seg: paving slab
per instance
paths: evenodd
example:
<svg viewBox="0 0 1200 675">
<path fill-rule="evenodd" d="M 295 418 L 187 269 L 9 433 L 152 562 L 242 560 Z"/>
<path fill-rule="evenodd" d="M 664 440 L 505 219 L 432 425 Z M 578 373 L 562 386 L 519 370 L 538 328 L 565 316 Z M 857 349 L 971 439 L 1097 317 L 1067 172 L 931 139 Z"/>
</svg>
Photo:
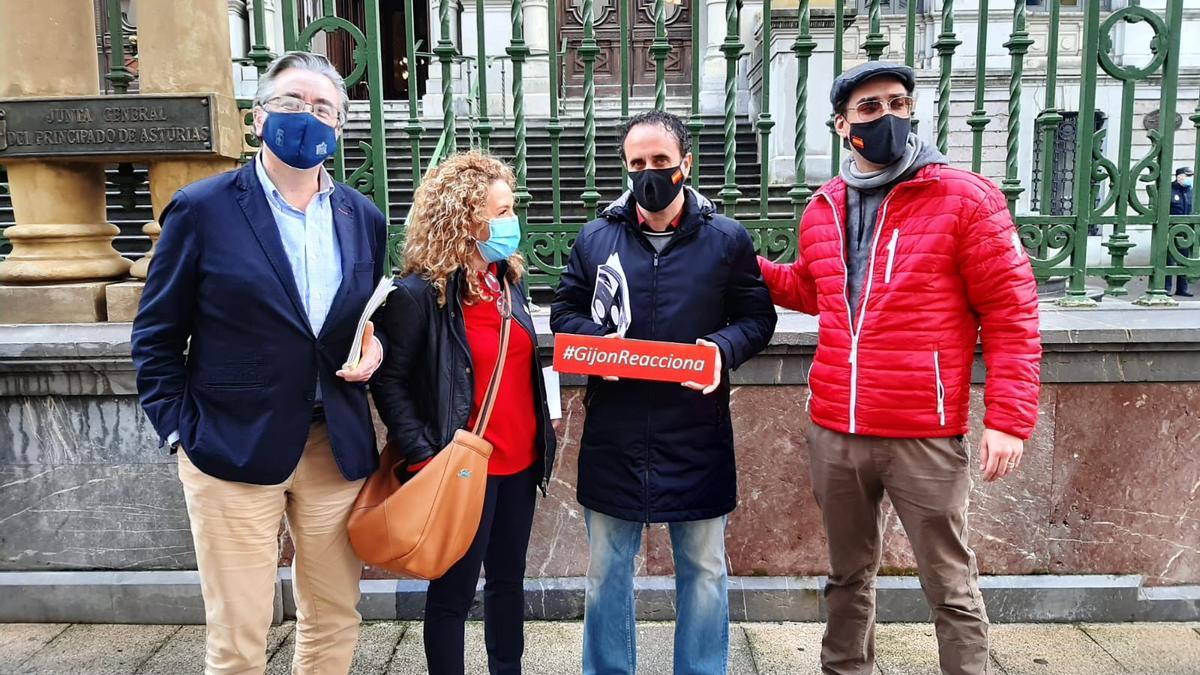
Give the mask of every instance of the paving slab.
<svg viewBox="0 0 1200 675">
<path fill-rule="evenodd" d="M 672 672 L 675 624 L 671 622 L 640 622 L 638 626 L 638 664 L 637 672 L 641 675 L 656 675 Z M 730 626 L 728 675 L 754 675 L 755 671 L 752 653 L 745 633 L 738 623 Z M 582 625 L 579 644 L 582 645 Z"/>
<path fill-rule="evenodd" d="M 528 622 L 526 632 L 526 648 L 522 671 L 528 675 L 559 675 L 581 672 L 582 622 Z M 655 675 L 672 672 L 674 623 L 665 622 L 640 622 L 638 628 L 638 675 Z M 405 634 L 398 647 L 388 672 L 397 675 L 415 675 L 427 673 L 423 647 L 423 631 L 420 623 L 414 623 Z M 488 672 L 482 622 L 467 623 L 465 669 L 467 673 Z M 738 626 L 731 626 L 729 675 L 755 675 L 754 664 L 745 634 Z"/>
<path fill-rule="evenodd" d="M 582 669 L 582 622 L 532 622 L 527 624 L 525 654 L 523 660 L 523 671 L 530 674 L 571 673 L 580 673 Z M 483 653 L 482 628 L 480 633 L 478 653 Z"/>
<path fill-rule="evenodd" d="M 179 627 L 141 667 L 136 671 L 137 675 L 198 675 L 203 672 L 205 653 L 205 626 L 189 625 Z"/>
<path fill-rule="evenodd" d="M 350 671 L 352 675 L 375 675 L 387 672 L 402 638 L 409 627 L 408 622 L 392 622 L 370 623 L 362 625 L 357 648 Z"/>
<path fill-rule="evenodd" d="M 281 638 L 277 643 L 273 644 L 269 640 L 267 652 L 269 656 L 267 667 L 265 671 L 265 675 L 290 675 L 292 660 L 294 655 L 296 634 L 294 621 L 282 625 Z"/>
<path fill-rule="evenodd" d="M 558 650 L 551 650 L 546 653 L 535 652 L 529 647 L 534 635 L 541 632 L 541 623 L 535 631 L 532 624 L 527 624 L 526 634 L 527 646 L 522 669 L 529 675 L 541 675 L 545 673 L 578 671 L 578 648 L 571 645 L 562 653 Z M 428 673 L 424 651 L 422 622 L 413 622 L 407 629 L 395 650 L 388 673 L 394 675 L 419 675 Z M 482 622 L 468 621 L 466 625 L 464 655 L 465 673 L 488 673 Z M 563 665 L 564 658 L 569 665 L 571 657 L 575 659 L 573 667 Z"/>
<path fill-rule="evenodd" d="M 18 666 L 44 647 L 68 628 L 68 624 L 0 624 L 0 672 L 14 672 Z"/>
<path fill-rule="evenodd" d="M 746 623 L 739 626 L 745 634 L 758 675 L 793 675 L 797 673 L 816 673 L 820 671 L 820 643 L 824 628 L 824 624 L 800 623 Z"/>
<path fill-rule="evenodd" d="M 877 624 L 876 635 L 876 649 L 877 671 L 887 675 L 927 675 L 939 672 L 937 645 L 933 624 Z"/>
<path fill-rule="evenodd" d="M 393 656 L 388 671 L 388 675 L 414 675 L 427 672 L 425 661 L 423 645 L 423 631 L 421 622 L 413 622 L 408 627 L 394 650 Z M 468 624 L 466 640 L 466 665 L 465 672 L 473 672 L 471 659 L 476 648 L 472 643 L 470 625 Z"/>
<path fill-rule="evenodd" d="M 203 671 L 206 648 L 204 626 L 188 625 L 181 627 L 136 671 L 136 675 L 200 675 Z M 294 629 L 294 624 L 290 623 L 272 626 L 268 634 L 267 655 L 273 655 Z"/>
<path fill-rule="evenodd" d="M 1107 675 L 1127 672 L 1120 664 L 1082 630 L 1073 625 L 1009 624 L 992 624 L 990 633 L 993 658 L 1006 675 Z"/>
<path fill-rule="evenodd" d="M 1177 675 L 1200 674 L 1200 637 L 1194 624 L 1143 624 L 1085 624 L 1080 628 L 1130 672 L 1146 675 L 1162 674 Z"/>
<path fill-rule="evenodd" d="M 120 625 L 102 624 L 90 625 L 76 624 L 69 627 L 51 642 L 17 667 L 14 673 L 44 675 L 52 674 L 123 675 L 133 673 L 153 656 L 180 627 L 172 625 Z"/>
<path fill-rule="evenodd" d="M 992 626 L 993 666 L 997 675 L 1106 675 L 1118 673 L 1200 675 L 1200 623 L 1149 624 L 1004 624 Z M 201 626 L 15 624 L 0 626 L 0 674 L 186 675 L 203 672 L 204 630 Z M 787 675 L 818 672 L 822 623 L 734 623 L 730 630 L 730 672 L 734 675 Z M 376 622 L 364 624 L 351 673 L 416 675 L 426 672 L 420 622 Z M 938 672 L 935 634 L 932 624 L 879 624 L 877 634 L 877 673 L 882 675 L 929 674 Z M 524 671 L 529 675 L 563 675 L 581 671 L 582 624 L 578 622 L 528 622 Z M 639 675 L 672 673 L 673 622 L 642 622 L 639 626 Z M 294 646 L 294 624 L 272 627 L 268 641 L 268 673 L 289 674 Z M 482 623 L 471 620 L 466 627 L 466 672 L 487 672 Z"/>
</svg>

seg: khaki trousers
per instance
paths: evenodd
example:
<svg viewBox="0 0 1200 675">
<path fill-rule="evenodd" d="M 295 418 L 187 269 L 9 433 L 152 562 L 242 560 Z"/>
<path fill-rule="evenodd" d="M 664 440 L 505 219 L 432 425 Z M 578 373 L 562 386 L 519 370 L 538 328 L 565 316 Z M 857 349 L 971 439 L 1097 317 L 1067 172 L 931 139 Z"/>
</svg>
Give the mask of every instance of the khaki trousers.
<svg viewBox="0 0 1200 675">
<path fill-rule="evenodd" d="M 297 610 L 296 649 L 291 672 L 298 675 L 346 674 L 349 669 L 357 642 L 361 617 L 357 610 L 361 564 L 352 551 L 346 528 L 348 516 L 362 481 L 347 482 L 337 468 L 324 422 L 313 424 L 301 460 L 292 475 L 282 484 L 264 486 L 221 480 L 200 472 L 180 451 L 179 468 L 194 540 L 206 615 L 206 675 L 261 674 L 265 671 L 267 636 L 273 617 L 273 591 L 279 554 L 278 528 L 284 516 L 296 549 L 293 567 L 294 593 Z"/>
<path fill-rule="evenodd" d="M 881 503 L 885 490 L 911 542 L 923 591 L 932 608 L 942 673 L 975 675 L 989 672 L 988 622 L 977 582 L 978 572 L 974 554 L 967 544 L 967 507 L 970 488 L 969 453 L 964 441 L 954 438 L 928 439 L 891 439 L 841 434 L 813 425 L 809 435 L 813 492 L 820 505 L 832 569 L 824 591 L 829 615 L 822 646 L 822 670 L 830 674 L 871 674 L 875 659 L 875 579 L 881 563 L 884 520 Z"/>
</svg>

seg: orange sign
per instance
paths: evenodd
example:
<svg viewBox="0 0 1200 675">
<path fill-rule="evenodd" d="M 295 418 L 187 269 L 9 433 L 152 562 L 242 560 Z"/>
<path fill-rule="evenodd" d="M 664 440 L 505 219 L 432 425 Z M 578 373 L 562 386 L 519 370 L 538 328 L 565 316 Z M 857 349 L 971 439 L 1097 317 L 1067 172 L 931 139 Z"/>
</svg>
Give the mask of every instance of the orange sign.
<svg viewBox="0 0 1200 675">
<path fill-rule="evenodd" d="M 689 381 L 704 385 L 714 383 L 717 348 L 713 346 L 616 338 L 608 338 L 569 334 L 556 334 L 553 365 L 555 370 L 561 373 L 603 376 L 681 383 Z"/>
</svg>

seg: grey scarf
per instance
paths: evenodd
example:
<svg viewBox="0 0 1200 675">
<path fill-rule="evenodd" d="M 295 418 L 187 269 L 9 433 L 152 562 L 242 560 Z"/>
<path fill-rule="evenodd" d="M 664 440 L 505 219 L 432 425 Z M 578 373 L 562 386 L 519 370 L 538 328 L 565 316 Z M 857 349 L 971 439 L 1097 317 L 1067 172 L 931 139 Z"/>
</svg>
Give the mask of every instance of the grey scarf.
<svg viewBox="0 0 1200 675">
<path fill-rule="evenodd" d="M 848 186 L 846 204 L 847 212 L 846 233 L 847 287 L 850 304 L 854 311 L 851 318 L 852 323 L 857 321 L 857 308 L 865 280 L 879 209 L 894 185 L 910 178 L 926 165 L 948 163 L 948 159 L 935 148 L 924 143 L 914 134 L 909 134 L 904 155 L 896 162 L 878 171 L 866 173 L 860 172 L 852 157 L 848 158 L 843 164 L 841 176 Z"/>
<path fill-rule="evenodd" d="M 850 188 L 862 191 L 872 191 L 890 184 L 896 181 L 903 176 L 912 168 L 923 148 L 923 142 L 914 134 L 909 134 L 904 155 L 896 162 L 878 171 L 865 173 L 860 172 L 852 156 L 848 157 L 843 162 L 841 176 Z"/>
</svg>

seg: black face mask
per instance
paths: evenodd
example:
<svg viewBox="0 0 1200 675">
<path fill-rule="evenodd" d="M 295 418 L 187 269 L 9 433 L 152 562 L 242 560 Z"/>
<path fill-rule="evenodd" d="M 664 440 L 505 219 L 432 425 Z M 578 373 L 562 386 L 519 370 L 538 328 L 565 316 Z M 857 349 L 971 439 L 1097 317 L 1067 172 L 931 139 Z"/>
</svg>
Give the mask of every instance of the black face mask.
<svg viewBox="0 0 1200 675">
<path fill-rule="evenodd" d="M 904 156 L 908 138 L 911 132 L 911 119 L 890 114 L 886 114 L 878 119 L 865 123 L 852 123 L 850 127 L 849 144 L 864 158 L 872 163 L 885 166 L 893 164 Z"/>
<path fill-rule="evenodd" d="M 682 190 L 684 178 L 680 165 L 672 168 L 660 169 L 648 169 L 629 173 L 632 194 L 635 200 L 646 212 L 655 213 L 665 210 L 672 203 Z"/>
</svg>

